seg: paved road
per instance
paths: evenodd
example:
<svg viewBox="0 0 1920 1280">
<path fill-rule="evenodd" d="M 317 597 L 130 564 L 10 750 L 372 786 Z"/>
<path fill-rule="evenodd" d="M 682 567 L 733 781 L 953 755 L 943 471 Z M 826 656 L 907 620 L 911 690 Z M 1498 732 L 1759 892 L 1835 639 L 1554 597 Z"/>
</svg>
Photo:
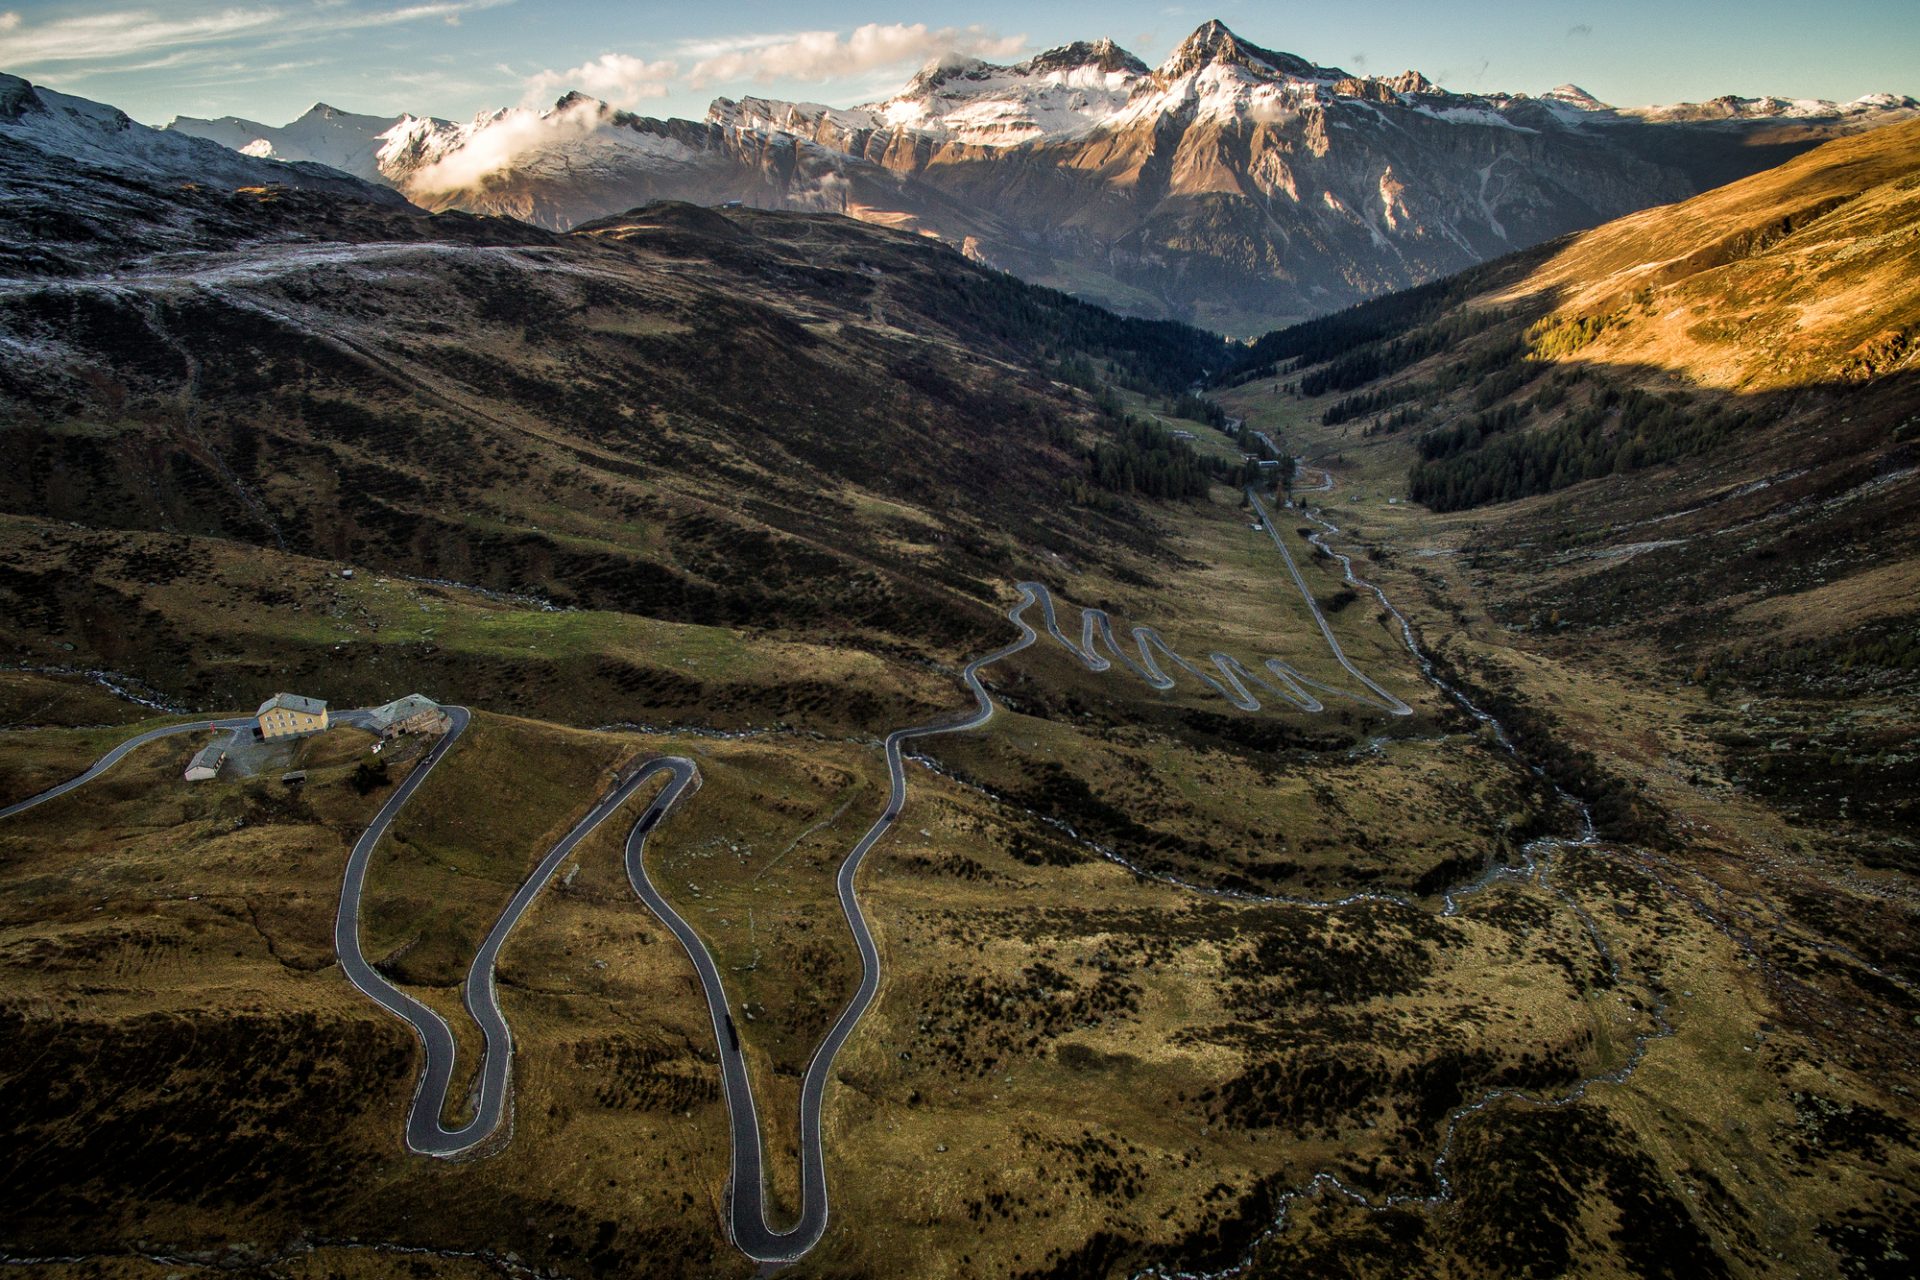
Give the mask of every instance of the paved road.
<svg viewBox="0 0 1920 1280">
<path fill-rule="evenodd" d="M 1307 584 L 1269 509 L 1253 488 L 1246 491 L 1252 507 L 1284 560 L 1302 596 L 1315 619 L 1331 652 L 1344 670 L 1372 691 L 1381 701 L 1374 704 L 1396 715 L 1411 715 L 1411 707 L 1382 688 L 1357 668 L 1345 653 Z M 1351 567 L 1349 563 L 1346 576 L 1351 579 Z"/>
<path fill-rule="evenodd" d="M 0 809 L 0 820 L 20 813 L 70 792 L 100 776 L 134 750 L 153 741 L 186 733 L 249 728 L 256 722 L 253 716 L 195 721 L 146 731 L 114 747 L 81 774 L 55 787 L 9 806 Z"/>
<path fill-rule="evenodd" d="M 1337 663 L 1364 688 L 1364 692 L 1332 686 L 1308 676 L 1284 661 L 1268 657 L 1262 664 L 1273 680 L 1261 677 L 1232 655 L 1215 650 L 1208 654 L 1220 678 L 1214 678 L 1171 648 L 1155 628 L 1135 625 L 1130 632 L 1139 658 L 1130 657 L 1116 639 L 1106 611 L 1089 607 L 1081 610 L 1081 635 L 1077 645 L 1059 627 L 1052 597 L 1045 585 L 1031 582 L 1020 584 L 1029 601 L 1038 600 L 1048 633 L 1092 671 L 1107 671 L 1113 663 L 1095 648 L 1096 639 L 1129 670 L 1157 689 L 1171 689 L 1175 684 L 1153 655 L 1157 652 L 1244 711 L 1258 711 L 1261 705 L 1247 686 L 1254 685 L 1311 713 L 1326 709 L 1309 690 L 1351 700 L 1399 716 L 1412 714 L 1409 706 L 1361 672 L 1344 652 L 1264 502 L 1251 487 L 1246 491 L 1254 511 L 1287 565 L 1294 582 Z"/>
<path fill-rule="evenodd" d="M 511 1098 L 512 1035 L 498 1000 L 496 977 L 499 956 L 510 934 L 573 849 L 669 763 L 654 761 L 622 778 L 536 865 L 492 926 L 470 964 L 462 989 L 464 1006 L 483 1032 L 483 1050 L 471 1118 L 454 1128 L 442 1123 L 457 1059 L 456 1039 L 443 1017 L 390 982 L 366 960 L 360 941 L 360 909 L 366 870 L 373 851 L 401 808 L 466 729 L 470 716 L 466 708 L 448 707 L 451 726 L 385 805 L 355 845 L 347 863 L 335 929 L 336 950 L 349 980 L 362 992 L 410 1024 L 423 1044 L 425 1062 L 406 1123 L 405 1140 L 411 1150 L 436 1157 L 456 1156 L 470 1151 L 499 1131 Z M 690 761 L 676 760 L 687 769 L 645 812 L 634 830 L 638 836 L 649 830 L 691 780 L 697 780 Z"/>
<path fill-rule="evenodd" d="M 335 946 L 345 975 L 357 989 L 411 1025 L 423 1046 L 425 1061 L 405 1126 L 405 1141 L 417 1153 L 445 1157 L 467 1152 L 498 1131 L 510 1098 L 512 1043 L 510 1029 L 499 1006 L 495 979 L 498 957 L 509 934 L 570 852 L 662 768 L 685 767 L 636 824 L 635 839 L 642 839 L 696 775 L 690 760 L 654 761 L 623 778 L 539 863 L 495 922 L 470 965 L 463 989 L 464 1004 L 484 1033 L 484 1052 L 472 1118 L 455 1129 L 441 1123 L 456 1062 L 456 1041 L 441 1015 L 396 987 L 369 963 L 361 945 L 360 918 L 366 873 L 372 855 L 396 817 L 468 727 L 471 713 L 464 707 L 445 707 L 451 726 L 389 798 L 355 844 L 346 865 L 335 925 Z M 0 811 L 0 819 L 19 813 L 86 785 L 142 745 L 168 737 L 211 730 L 246 731 L 257 722 L 252 716 L 195 721 L 146 731 L 116 746 L 77 777 Z M 333 715 L 332 724 L 371 728 L 371 711 L 353 708 Z"/>
<path fill-rule="evenodd" d="M 883 744 L 891 781 L 888 805 L 843 861 L 835 878 L 839 901 L 862 958 L 860 986 L 814 1053 L 802 1081 L 800 1117 L 801 1207 L 797 1221 L 781 1230 L 767 1220 L 763 1145 L 751 1084 L 719 970 L 700 937 L 648 880 L 641 853 L 654 822 L 645 815 L 629 837 L 626 857 L 629 877 L 640 896 L 680 940 L 696 969 L 708 1003 L 721 1060 L 723 1089 L 729 1111 L 732 1164 L 727 1226 L 736 1246 L 757 1262 L 779 1264 L 799 1259 L 819 1241 L 828 1223 L 829 1209 L 821 1126 L 824 1094 L 837 1054 L 878 993 L 881 959 L 854 890 L 861 861 L 899 818 L 907 796 L 902 744 L 915 738 L 979 728 L 992 717 L 994 705 L 979 677 L 980 670 L 1034 643 L 1036 631 L 1021 618 L 1035 596 L 1023 586 L 1021 601 L 1007 615 L 1023 632 L 1016 642 L 971 662 L 962 674 L 977 703 L 971 712 L 891 733 Z M 655 806 L 672 802 L 698 774 L 690 760 L 669 756 L 648 767 L 673 769 L 674 779 Z"/>
<path fill-rule="evenodd" d="M 766 1220 L 763 1140 L 750 1082 L 720 971 L 701 938 L 647 879 L 642 852 L 653 822 L 644 816 L 629 838 L 626 857 L 629 876 L 637 892 L 678 937 L 694 965 L 707 1000 L 721 1059 L 723 1091 L 729 1107 L 732 1170 L 727 1225 L 737 1247 L 757 1262 L 779 1264 L 797 1260 L 819 1241 L 830 1218 L 822 1135 L 822 1099 L 838 1053 L 877 995 L 881 975 L 880 958 L 854 889 L 861 861 L 899 818 L 907 797 L 902 745 L 915 738 L 981 728 L 996 708 L 981 679 L 981 671 L 1032 645 L 1039 635 L 1024 615 L 1037 604 L 1049 633 L 1093 671 L 1107 670 L 1112 664 L 1092 647 L 1096 634 L 1118 659 L 1158 689 L 1175 683 L 1154 661 L 1154 649 L 1247 711 L 1260 708 L 1242 681 L 1254 683 L 1310 711 L 1323 707 L 1302 685 L 1401 715 L 1412 713 L 1405 704 L 1360 672 L 1344 653 L 1263 504 L 1254 496 L 1254 503 L 1337 661 L 1371 692 L 1358 693 L 1321 684 L 1274 659 L 1265 666 L 1282 683 L 1277 686 L 1259 678 L 1228 654 L 1210 654 L 1226 685 L 1216 681 L 1179 655 L 1150 627 L 1133 628 L 1140 661 L 1131 660 L 1114 640 L 1110 619 L 1103 610 L 1082 609 L 1082 642 L 1076 645 L 1059 630 L 1052 594 L 1040 582 L 1019 583 L 1020 599 L 1006 615 L 1022 632 L 1016 641 L 969 663 L 962 675 L 976 702 L 971 712 L 891 733 L 884 744 L 891 785 L 887 807 L 840 865 L 835 882 L 839 901 L 863 961 L 861 984 L 811 1058 L 802 1083 L 800 1124 L 801 1208 L 797 1221 L 781 1230 Z M 670 803 L 697 773 L 691 761 L 675 757 L 655 763 L 675 770 L 675 780 L 661 799 Z"/>
<path fill-rule="evenodd" d="M 1361 693 L 1322 684 L 1274 658 L 1263 664 L 1277 684 L 1255 674 L 1230 654 L 1212 652 L 1217 680 L 1177 653 L 1152 627 L 1132 628 L 1138 661 L 1125 654 L 1103 609 L 1083 608 L 1078 645 L 1061 632 L 1052 595 L 1042 583 L 1024 582 L 1006 617 L 1021 631 L 1019 639 L 970 663 L 961 674 L 976 703 L 968 712 L 890 733 L 883 744 L 891 783 L 886 808 L 843 860 L 836 877 L 837 897 L 862 959 L 861 984 L 811 1058 L 802 1082 L 800 1123 L 801 1207 L 797 1221 L 782 1229 L 767 1221 L 763 1143 L 750 1079 L 719 968 L 699 935 L 653 885 L 643 864 L 646 838 L 683 797 L 700 786 L 698 767 L 684 756 L 658 757 L 631 771 L 542 859 L 501 913 L 470 964 L 463 988 L 464 1005 L 483 1031 L 484 1047 L 471 1119 L 452 1129 L 442 1122 L 457 1056 L 456 1041 L 444 1018 L 384 978 L 363 955 L 359 916 L 370 857 L 397 815 L 469 726 L 467 708 L 447 707 L 452 725 L 384 805 L 349 854 L 336 921 L 335 942 L 344 972 L 357 988 L 414 1028 L 426 1058 L 406 1122 L 405 1140 L 413 1151 L 442 1158 L 467 1153 L 499 1131 L 510 1101 L 512 1036 L 498 1002 L 495 978 L 499 955 L 513 929 L 573 849 L 651 779 L 665 771 L 670 781 L 637 820 L 626 841 L 626 870 L 636 893 L 678 938 L 693 964 L 709 1007 L 729 1113 L 732 1168 L 726 1225 L 737 1247 L 757 1262 L 778 1265 L 799 1259 L 819 1241 L 830 1219 L 822 1134 L 823 1098 L 837 1055 L 879 992 L 881 959 L 854 889 L 860 865 L 902 814 L 907 795 L 903 745 L 912 739 L 981 728 L 996 710 L 980 672 L 1035 643 L 1039 634 L 1024 615 L 1038 605 L 1047 631 L 1091 670 L 1106 671 L 1113 664 L 1095 649 L 1096 638 L 1122 663 L 1157 689 L 1174 685 L 1155 657 L 1156 652 L 1247 712 L 1260 709 L 1247 685 L 1256 685 L 1308 711 L 1324 709 L 1309 688 L 1403 715 L 1411 710 L 1356 668 L 1341 648 L 1263 502 L 1249 489 L 1250 499 L 1338 663 L 1370 692 Z M 70 782 L 0 812 L 2 818 L 85 784 L 144 742 L 208 726 L 202 721 L 147 732 L 122 744 Z M 365 725 L 366 710 L 338 714 L 335 723 Z M 249 726 L 245 718 L 210 722 L 217 729 Z"/>
</svg>

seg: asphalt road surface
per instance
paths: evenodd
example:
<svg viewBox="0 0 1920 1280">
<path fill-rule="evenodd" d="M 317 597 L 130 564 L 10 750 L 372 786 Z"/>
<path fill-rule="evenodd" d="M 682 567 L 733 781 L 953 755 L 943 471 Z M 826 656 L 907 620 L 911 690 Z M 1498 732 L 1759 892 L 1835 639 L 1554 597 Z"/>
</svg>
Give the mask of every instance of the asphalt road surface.
<svg viewBox="0 0 1920 1280">
<path fill-rule="evenodd" d="M 1251 487 L 1246 493 L 1260 522 L 1284 560 L 1300 594 L 1338 664 L 1362 686 L 1364 691 L 1338 688 L 1309 677 L 1284 661 L 1268 657 L 1263 664 L 1272 681 L 1255 673 L 1234 656 L 1217 650 L 1207 654 L 1219 675 L 1218 680 L 1173 650 L 1155 628 L 1135 625 L 1130 632 L 1139 658 L 1130 657 L 1116 638 L 1107 612 L 1091 607 L 1081 609 L 1081 635 L 1077 644 L 1060 629 L 1052 596 L 1044 585 L 1031 582 L 1019 584 L 1028 597 L 1015 612 L 1038 600 L 1048 633 L 1089 669 L 1098 672 L 1110 669 L 1113 662 L 1096 650 L 1095 640 L 1132 672 L 1157 689 L 1173 689 L 1175 682 L 1156 661 L 1155 652 L 1214 690 L 1242 711 L 1258 711 L 1261 705 L 1248 686 L 1256 686 L 1310 713 L 1326 709 L 1310 690 L 1358 702 L 1400 717 L 1411 714 L 1409 706 L 1362 673 L 1344 652 L 1264 502 Z"/>
<path fill-rule="evenodd" d="M 881 974 L 880 957 L 854 891 L 858 870 L 866 855 L 897 821 L 907 800 L 902 745 L 915 738 L 977 729 L 989 722 L 995 707 L 979 673 L 1033 644 L 1039 635 L 1024 615 L 1036 605 L 1041 609 L 1048 632 L 1093 671 L 1104 671 L 1112 664 L 1092 647 L 1096 634 L 1119 660 L 1158 689 L 1175 684 L 1154 661 L 1153 649 L 1248 712 L 1260 708 L 1242 681 L 1255 683 L 1311 712 L 1324 708 L 1304 687 L 1349 698 L 1401 716 L 1411 709 L 1360 672 L 1345 655 L 1265 507 L 1251 492 L 1251 499 L 1337 661 L 1370 692 L 1360 693 L 1326 686 L 1271 658 L 1265 664 L 1280 686 L 1257 677 L 1229 654 L 1210 654 L 1226 685 L 1216 681 L 1179 655 L 1150 627 L 1132 629 L 1140 659 L 1136 664 L 1115 642 L 1108 614 L 1098 609 L 1082 609 L 1082 642 L 1076 646 L 1060 630 L 1051 593 L 1039 582 L 1019 583 L 1020 599 L 1006 615 L 1022 632 L 1017 640 L 968 664 L 962 678 L 976 699 L 972 712 L 893 732 L 884 742 L 891 787 L 887 807 L 842 862 L 835 881 L 839 901 L 863 961 L 859 987 L 813 1055 L 802 1082 L 800 1126 L 801 1208 L 797 1221 L 781 1230 L 766 1220 L 764 1149 L 751 1085 L 720 971 L 699 935 L 655 888 L 644 871 L 643 848 L 653 822 L 645 815 L 629 837 L 626 854 L 628 874 L 638 894 L 680 940 L 696 970 L 710 1009 L 729 1114 L 732 1166 L 727 1225 L 737 1247 L 757 1262 L 779 1264 L 794 1261 L 810 1250 L 824 1234 L 830 1211 L 823 1156 L 822 1115 L 824 1092 L 839 1051 L 877 995 Z M 673 768 L 676 777 L 661 801 L 669 803 L 698 775 L 691 761 L 675 757 L 648 766 Z"/>
<path fill-rule="evenodd" d="M 9 806 L 0 809 L 0 820 L 23 812 L 74 790 L 100 776 L 134 750 L 153 741 L 186 733 L 249 728 L 257 721 L 251 716 L 245 717 L 195 721 L 146 731 L 114 747 L 81 774 L 57 786 Z"/>
<path fill-rule="evenodd" d="M 1377 697 L 1378 701 L 1351 694 L 1346 695 L 1379 707 L 1396 715 L 1411 715 L 1411 707 L 1382 688 L 1357 668 L 1346 655 L 1307 584 L 1270 511 L 1253 489 L 1249 487 L 1247 494 L 1252 507 L 1287 565 L 1291 575 L 1316 622 L 1332 654 L 1343 668 Z M 1346 575 L 1351 580 L 1351 567 L 1349 563 Z M 1325 690 L 1327 686 L 1315 686 Z"/>
<path fill-rule="evenodd" d="M 405 1141 L 411 1150 L 440 1158 L 465 1154 L 498 1132 L 511 1099 L 512 1034 L 498 1001 L 496 978 L 499 955 L 514 928 L 572 851 L 664 766 L 656 761 L 623 777 L 536 865 L 492 926 L 470 964 L 463 986 L 463 1004 L 483 1032 L 483 1046 L 470 1119 L 451 1129 L 442 1121 L 457 1060 L 456 1039 L 442 1016 L 392 984 L 366 960 L 360 941 L 360 909 L 368 861 L 398 812 L 467 727 L 470 717 L 466 708 L 447 707 L 452 727 L 430 750 L 359 838 L 347 862 L 335 931 L 336 949 L 349 980 L 362 992 L 410 1024 L 422 1043 L 426 1061 L 406 1120 Z M 650 829 L 694 777 L 680 776 L 649 808 L 635 827 L 636 835 Z M 691 771 L 692 762 L 677 761 Z"/>
<path fill-rule="evenodd" d="M 1358 670 L 1343 651 L 1264 503 L 1249 489 L 1249 499 L 1288 568 L 1334 657 L 1368 692 L 1345 691 L 1316 681 L 1277 659 L 1266 659 L 1267 680 L 1227 653 L 1210 652 L 1219 680 L 1178 654 L 1150 626 L 1131 629 L 1138 660 L 1124 652 L 1103 609 L 1083 608 L 1078 645 L 1061 632 L 1051 592 L 1040 582 L 1019 583 L 1020 600 L 1006 614 L 1022 634 L 1015 642 L 972 661 L 961 674 L 976 703 L 971 711 L 890 733 L 883 744 L 891 782 L 887 807 L 842 861 L 835 880 L 839 902 L 862 959 L 861 984 L 811 1058 L 802 1082 L 800 1123 L 801 1207 L 797 1220 L 783 1229 L 767 1221 L 763 1144 L 750 1079 L 721 975 L 704 941 L 649 880 L 642 857 L 648 835 L 701 780 L 696 764 L 683 756 L 659 757 L 632 770 L 539 862 L 493 925 L 468 968 L 463 1003 L 484 1034 L 471 1117 L 452 1129 L 442 1123 L 457 1059 L 456 1039 L 442 1016 L 395 986 L 367 961 L 360 940 L 360 916 L 367 865 L 394 819 L 466 730 L 471 714 L 463 707 L 446 707 L 451 725 L 375 816 L 348 856 L 336 918 L 335 943 L 343 970 L 354 986 L 413 1027 L 426 1059 L 404 1129 L 410 1150 L 444 1158 L 469 1152 L 500 1130 L 511 1100 L 512 1035 L 498 1002 L 495 979 L 498 957 L 512 931 L 573 849 L 651 779 L 665 771 L 670 780 L 636 821 L 626 842 L 625 863 L 634 891 L 680 940 L 699 978 L 712 1020 L 729 1114 L 732 1167 L 726 1226 L 739 1250 L 761 1264 L 787 1264 L 806 1254 L 823 1236 L 830 1214 L 822 1140 L 823 1098 L 837 1055 L 877 995 L 881 976 L 880 956 L 855 892 L 856 874 L 868 853 L 899 819 L 908 796 L 902 746 L 915 738 L 979 729 L 996 709 L 979 673 L 1035 643 L 1039 634 L 1024 615 L 1037 604 L 1047 632 L 1094 672 L 1112 667 L 1095 642 L 1156 689 L 1175 685 L 1155 657 L 1155 652 L 1248 712 L 1260 709 L 1249 684 L 1311 712 L 1324 709 L 1309 689 L 1405 716 L 1411 709 Z M 83 786 L 144 743 L 186 732 L 249 727 L 248 717 L 182 724 L 149 731 L 115 747 L 77 778 L 5 809 L 2 819 Z M 342 711 L 334 723 L 365 726 L 367 711 Z"/>
<path fill-rule="evenodd" d="M 857 990 L 815 1052 L 802 1080 L 800 1126 L 802 1204 L 797 1221 L 781 1230 L 767 1220 L 763 1144 L 751 1084 L 719 970 L 701 938 L 647 878 L 642 855 L 646 838 L 655 824 L 651 812 L 637 823 L 626 846 L 627 871 L 637 893 L 680 940 L 697 972 L 708 1003 L 721 1062 L 723 1091 L 728 1104 L 732 1162 L 727 1227 L 737 1247 L 755 1261 L 780 1265 L 800 1258 L 819 1241 L 830 1219 L 821 1123 L 824 1093 L 836 1056 L 878 993 L 881 959 L 854 890 L 861 861 L 900 817 L 907 795 L 902 744 L 915 738 L 978 728 L 989 720 L 995 707 L 979 677 L 980 670 L 1032 644 L 1037 634 L 1020 616 L 1035 598 L 1024 586 L 1022 600 L 1008 615 L 1022 629 L 1020 640 L 970 663 L 962 674 L 977 703 L 971 712 L 891 733 L 884 742 L 891 787 L 887 807 L 840 865 L 835 882 L 839 901 L 862 958 L 862 978 Z M 668 756 L 646 767 L 671 769 L 675 777 L 654 807 L 664 810 L 698 775 L 691 760 Z"/>
</svg>

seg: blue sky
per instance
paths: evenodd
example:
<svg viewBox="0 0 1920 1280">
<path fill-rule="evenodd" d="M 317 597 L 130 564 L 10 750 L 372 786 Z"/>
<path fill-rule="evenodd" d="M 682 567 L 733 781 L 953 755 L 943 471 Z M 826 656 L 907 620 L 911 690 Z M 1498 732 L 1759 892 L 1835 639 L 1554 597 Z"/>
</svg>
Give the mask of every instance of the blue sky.
<svg viewBox="0 0 1920 1280">
<path fill-rule="evenodd" d="M 1414 66 L 1452 90 L 1538 92 L 1569 80 L 1618 105 L 1694 100 L 1729 92 L 1846 99 L 1881 90 L 1920 95 L 1920 23 L 1914 0 L 1603 0 L 1458 0 L 1448 4 L 1395 0 L 1296 5 L 1155 3 L 1149 0 L 865 4 L 745 1 L 722 5 L 634 3 L 630 0 L 111 0 L 0 0 L 0 70 L 118 106 L 154 124 L 176 115 L 242 115 L 281 124 L 317 100 L 376 115 L 408 111 L 460 119 L 496 106 L 543 102 L 572 86 L 652 115 L 700 116 L 711 98 L 749 93 L 846 105 L 886 95 L 931 56 L 951 48 L 1006 60 L 1075 39 L 1109 36 L 1153 64 L 1204 19 L 1219 17 L 1250 41 L 1362 73 L 1390 73 Z"/>
</svg>

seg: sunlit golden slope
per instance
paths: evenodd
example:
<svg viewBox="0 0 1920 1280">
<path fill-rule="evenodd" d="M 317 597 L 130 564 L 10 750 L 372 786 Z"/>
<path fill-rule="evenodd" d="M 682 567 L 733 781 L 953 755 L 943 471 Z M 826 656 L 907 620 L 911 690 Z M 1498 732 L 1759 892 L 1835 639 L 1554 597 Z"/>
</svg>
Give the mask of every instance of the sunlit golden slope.
<svg viewBox="0 0 1920 1280">
<path fill-rule="evenodd" d="M 1578 349 L 1582 361 L 1642 365 L 1674 372 L 1699 385 L 1756 391 L 1838 380 L 1859 380 L 1915 367 L 1920 327 L 1920 121 L 1836 141 L 1774 169 L 1684 202 L 1639 213 L 1581 235 L 1522 281 L 1486 299 L 1500 306 L 1550 300 L 1552 315 L 1535 333 L 1563 330 L 1562 348 L 1574 341 L 1573 326 L 1607 321 L 1597 337 Z"/>
</svg>

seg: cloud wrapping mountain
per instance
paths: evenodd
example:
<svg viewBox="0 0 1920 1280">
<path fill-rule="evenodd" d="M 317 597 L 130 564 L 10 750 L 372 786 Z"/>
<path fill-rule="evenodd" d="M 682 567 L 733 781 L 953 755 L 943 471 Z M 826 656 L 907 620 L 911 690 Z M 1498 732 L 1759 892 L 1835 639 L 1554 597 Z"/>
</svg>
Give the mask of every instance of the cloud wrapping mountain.
<svg viewBox="0 0 1920 1280">
<path fill-rule="evenodd" d="M 750 80 L 763 84 L 785 79 L 821 82 L 918 61 L 955 55 L 1010 56 L 1026 45 L 1025 36 L 1004 37 L 979 27 L 929 29 L 924 23 L 866 23 L 844 38 L 836 31 L 806 31 L 789 36 L 750 40 L 714 52 L 693 65 L 691 83 L 697 89 L 715 82 Z"/>
</svg>

